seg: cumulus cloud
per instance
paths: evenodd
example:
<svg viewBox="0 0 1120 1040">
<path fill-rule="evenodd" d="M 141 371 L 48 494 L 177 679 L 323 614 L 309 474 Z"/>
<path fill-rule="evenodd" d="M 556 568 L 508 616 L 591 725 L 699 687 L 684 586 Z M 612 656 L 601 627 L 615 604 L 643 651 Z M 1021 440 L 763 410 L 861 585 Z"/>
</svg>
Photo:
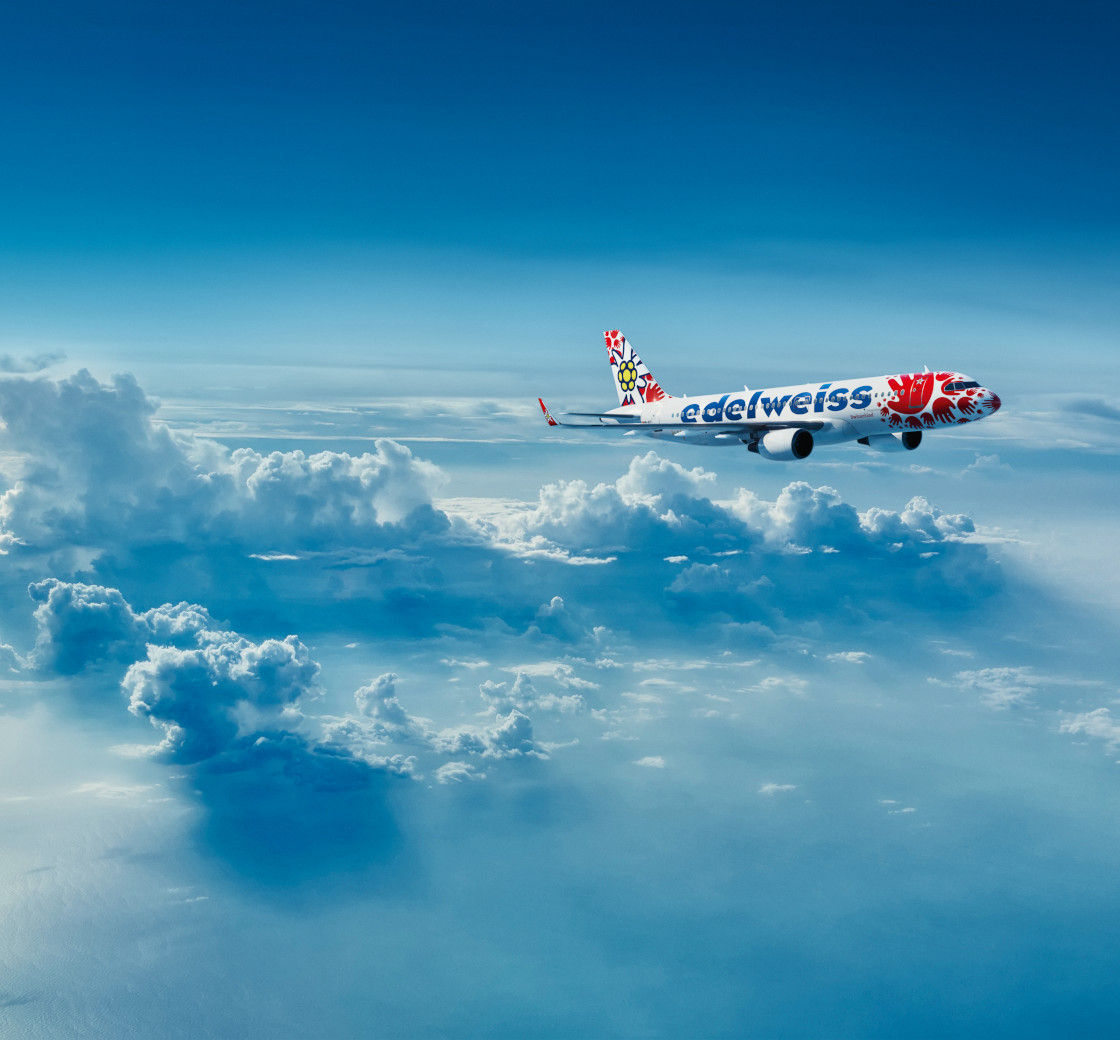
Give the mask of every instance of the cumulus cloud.
<svg viewBox="0 0 1120 1040">
<path fill-rule="evenodd" d="M 323 721 L 323 739 L 328 745 L 346 750 L 370 762 L 406 761 L 386 756 L 386 748 L 403 747 L 414 753 L 411 761 L 401 767 L 413 772 L 416 753 L 450 757 L 462 755 L 493 759 L 525 757 L 548 758 L 535 740 L 531 719 L 513 703 L 523 695 L 532 700 L 524 683 L 511 695 L 506 695 L 503 684 L 483 683 L 483 697 L 489 705 L 489 718 L 483 722 L 440 728 L 429 719 L 409 713 L 400 702 L 396 690 L 398 675 L 386 673 L 355 692 L 357 716 L 326 717 Z"/>
<path fill-rule="evenodd" d="M 492 712 L 501 714 L 516 710 L 521 712 L 550 711 L 565 713 L 579 712 L 585 708 L 585 699 L 578 693 L 539 692 L 532 678 L 520 670 L 512 681 L 498 683 L 486 680 L 479 687 L 482 698 Z M 570 666 L 559 665 L 554 668 L 553 676 L 559 683 L 569 685 L 578 682 Z M 594 685 L 587 683 L 579 683 L 584 686 Z"/>
<path fill-rule="evenodd" d="M 782 490 L 775 501 L 769 502 L 744 489 L 740 490 L 730 509 L 740 517 L 769 543 L 787 546 L 865 547 L 867 540 L 867 533 L 856 510 L 842 500 L 838 492 L 828 487 L 814 488 L 803 481 L 795 481 Z"/>
<path fill-rule="evenodd" d="M 637 549 L 660 558 L 674 553 L 660 550 L 684 543 L 694 545 L 720 533 L 748 534 L 726 511 L 718 508 L 702 493 L 712 477 L 700 470 L 689 471 L 650 452 L 631 461 L 627 472 L 612 484 L 603 483 L 590 487 L 582 480 L 553 483 L 541 488 L 535 508 L 506 520 L 506 532 L 511 530 L 519 540 L 544 539 L 569 551 L 626 552 Z"/>
<path fill-rule="evenodd" d="M 527 757 L 545 758 L 549 756 L 534 742 L 532 723 L 526 715 L 515 709 L 504 716 L 499 715 L 489 724 L 464 726 L 444 729 L 434 734 L 431 742 L 433 749 L 442 754 L 450 755 L 467 754 L 496 759 Z"/>
<path fill-rule="evenodd" d="M 11 645 L 4 643 L 0 643 L 0 675 L 7 674 L 18 674 L 27 667 L 27 661 Z"/>
<path fill-rule="evenodd" d="M 486 519 L 452 519 L 433 503 L 441 472 L 398 443 L 381 439 L 365 454 L 232 451 L 219 444 L 170 430 L 156 419 L 157 404 L 127 375 L 102 384 L 84 371 L 64 380 L 0 380 L 0 403 L 7 457 L 23 460 L 0 499 L 0 540 L 15 565 L 40 568 L 46 554 L 53 572 L 97 584 L 166 590 L 209 603 L 243 627 L 247 612 L 273 611 L 269 623 L 303 631 L 341 618 L 347 602 L 368 601 L 383 625 L 412 629 L 452 624 L 476 628 L 492 618 L 534 640 L 545 639 L 569 645 L 592 641 L 605 620 L 620 634 L 664 632 L 685 625 L 750 625 L 759 640 L 782 634 L 806 619 L 827 616 L 832 624 L 950 603 L 964 608 L 993 591 L 1000 580 L 968 517 L 946 514 L 919 497 L 900 510 L 857 510 L 832 489 L 794 480 L 771 501 L 744 490 L 729 502 L 713 502 L 714 476 L 646 452 L 613 482 L 558 481 L 544 486 L 532 506 L 511 504 Z M 145 631 L 152 621 L 109 616 L 119 605 L 103 604 L 107 633 L 89 632 L 90 653 L 124 661 L 141 640 L 180 645 Z M 81 658 L 78 640 L 66 643 Z"/>
<path fill-rule="evenodd" d="M 429 720 L 412 716 L 402 706 L 396 694 L 396 684 L 399 677 L 394 673 L 385 673 L 356 691 L 354 697 L 359 716 L 370 723 L 372 737 L 377 741 L 389 741 L 406 742 L 416 740 L 427 740 L 431 727 Z"/>
<path fill-rule="evenodd" d="M 1120 718 L 1114 717 L 1109 708 L 1103 707 L 1088 712 L 1070 715 L 1060 725 L 1061 732 L 1073 735 L 1082 735 L 1105 742 L 1108 747 L 1113 750 L 1120 748 Z"/>
<path fill-rule="evenodd" d="M 164 736 L 153 752 L 169 761 L 192 763 L 226 752 L 248 740 L 256 744 L 291 734 L 301 721 L 300 699 L 317 691 L 318 664 L 311 659 L 308 649 L 294 636 L 255 643 L 229 634 L 205 633 L 200 648 L 182 649 L 166 646 L 147 646 L 147 659 L 131 664 L 122 681 L 132 715 L 148 719 Z"/>
<path fill-rule="evenodd" d="M 641 457 L 635 457 L 625 474 L 616 483 L 617 490 L 624 499 L 631 501 L 646 499 L 663 500 L 682 495 L 692 498 L 709 497 L 715 483 L 715 474 L 704 470 L 699 467 L 688 469 L 670 460 L 664 459 L 651 450 Z"/>
<path fill-rule="evenodd" d="M 203 632 L 212 632 L 217 627 L 205 608 L 189 603 L 167 604 L 139 613 L 135 612 L 116 588 L 48 579 L 29 585 L 29 595 L 38 605 L 34 613 L 38 636 L 31 660 L 37 667 L 70 676 L 93 664 L 107 661 L 132 662 L 142 655 L 148 642 L 188 646 Z"/>
<path fill-rule="evenodd" d="M 241 826 L 241 809 L 256 813 L 264 796 L 282 803 L 299 791 L 354 791 L 368 788 L 376 775 L 407 772 L 407 763 L 394 760 L 369 761 L 315 738 L 313 720 L 304 715 L 304 705 L 318 695 L 319 666 L 296 636 L 255 642 L 215 625 L 204 607 L 183 603 L 136 611 L 117 589 L 51 580 L 32 585 L 39 635 L 31 658 L 40 673 L 74 675 L 88 666 L 119 667 L 123 672 L 121 687 L 131 714 L 150 723 L 160 736 L 155 744 L 121 748 L 189 768 L 196 789 L 236 832 Z M 251 773 L 269 779 L 263 789 L 220 781 L 220 777 Z M 240 805 L 240 791 L 252 804 Z"/>
<path fill-rule="evenodd" d="M 430 720 L 408 713 L 396 694 L 397 674 L 386 672 L 355 692 L 355 715 L 321 718 L 305 714 L 306 705 L 320 696 L 319 667 L 305 644 L 294 635 L 256 642 L 217 627 L 204 607 L 185 603 L 136 612 L 117 589 L 51 579 L 31 586 L 39 632 L 33 656 L 38 670 L 71 676 L 90 666 L 115 664 L 124 669 L 121 685 L 131 714 L 151 722 L 162 738 L 144 752 L 167 761 L 190 765 L 219 760 L 240 769 L 286 760 L 291 767 L 323 777 L 339 766 L 352 772 L 355 762 L 400 774 L 414 772 L 415 756 L 403 753 L 394 745 L 411 745 L 414 750 L 440 756 L 476 756 L 483 758 L 547 757 L 534 740 L 531 720 L 518 706 L 561 711 L 583 706 L 579 694 L 539 695 L 526 675 L 510 684 L 483 685 L 490 716 L 485 722 L 438 728 Z"/>
<path fill-rule="evenodd" d="M 582 627 L 574 611 L 569 610 L 562 595 L 555 595 L 549 601 L 538 608 L 530 631 L 551 637 L 564 642 L 574 642 L 582 631 Z"/>
<path fill-rule="evenodd" d="M 433 534 L 447 529 L 449 520 L 431 506 L 431 496 L 443 479 L 438 469 L 394 441 L 380 440 L 365 454 L 279 452 L 263 455 L 248 449 L 231 451 L 214 442 L 174 433 L 154 420 L 157 405 L 128 374 L 102 385 L 85 370 L 64 380 L 0 380 L 0 415 L 4 422 L 3 445 L 22 460 L 22 469 L 0 500 L 0 542 L 5 548 L 50 551 L 65 547 L 100 550 L 166 543 L 188 546 L 213 543 L 243 545 L 256 551 L 375 545 L 400 542 L 402 529 Z"/>
<path fill-rule="evenodd" d="M 501 535 L 511 544 L 530 545 L 543 554 L 551 547 L 556 556 L 582 554 L 616 561 L 580 575 L 580 583 L 590 597 L 598 590 L 616 599 L 619 586 L 627 589 L 630 599 L 649 605 L 668 597 L 674 611 L 738 621 L 746 614 L 753 623 L 780 628 L 784 617 L 824 614 L 845 617 L 951 602 L 959 606 L 980 600 L 998 588 L 999 577 L 968 516 L 944 512 L 917 496 L 898 511 L 875 507 L 860 513 L 833 489 L 794 480 L 771 501 L 743 489 L 726 504 L 710 500 L 707 475 L 668 463 L 651 452 L 634 459 L 618 481 L 590 486 L 579 480 L 546 485 L 532 508 L 502 517 Z"/>
<path fill-rule="evenodd" d="M 397 443 L 382 440 L 366 454 L 233 451 L 202 438 L 177 434 L 156 420 L 156 405 L 128 375 L 104 384 L 81 372 L 65 380 L 0 380 L 5 446 L 24 462 L 0 500 L 0 536 L 15 562 L 34 552 L 73 551 L 73 568 L 92 567 L 99 580 L 34 582 L 38 636 L 31 659 L 39 668 L 69 675 L 95 664 L 127 669 L 136 712 L 160 729 L 162 755 L 179 760 L 225 754 L 250 734 L 271 740 L 282 731 L 373 765 L 432 771 L 431 758 L 490 759 L 544 754 L 532 731 L 541 714 L 582 712 L 594 686 L 556 658 L 642 668 L 673 653 L 682 638 L 778 647 L 829 630 L 949 603 L 964 611 L 997 588 L 998 575 L 970 520 L 914 498 L 900 509 L 857 510 L 833 489 L 794 480 L 771 500 L 744 489 L 728 501 L 714 501 L 715 477 L 648 453 L 634 458 L 617 480 L 591 486 L 580 480 L 548 483 L 531 505 L 510 504 L 485 520 L 453 520 L 433 503 L 441 473 Z M 482 720 L 463 725 L 411 715 L 397 695 L 398 678 L 387 672 L 359 690 L 352 714 L 311 720 L 304 714 L 312 683 L 268 714 L 235 675 L 234 660 L 247 654 L 243 671 L 266 666 L 265 642 L 246 641 L 230 628 L 286 632 L 334 628 L 354 600 L 376 604 L 377 614 L 362 609 L 363 646 L 375 646 L 377 624 L 440 632 L 454 667 L 477 667 L 478 630 L 510 642 L 506 653 L 485 652 L 514 678 L 481 684 Z M 211 605 L 232 622 L 219 625 L 205 608 L 184 602 L 135 611 L 112 584 L 137 592 L 151 572 L 150 584 Z M 850 631 L 817 653 L 835 662 L 858 663 L 867 659 Z M 189 717 L 191 693 L 206 683 L 220 709 L 213 717 Z M 749 690 L 798 695 L 805 683 L 762 679 Z M 285 610 L 282 623 L 255 613 Z M 173 563 L 180 553 L 195 554 L 180 568 Z M 189 584 L 203 570 L 210 583 Z"/>
</svg>

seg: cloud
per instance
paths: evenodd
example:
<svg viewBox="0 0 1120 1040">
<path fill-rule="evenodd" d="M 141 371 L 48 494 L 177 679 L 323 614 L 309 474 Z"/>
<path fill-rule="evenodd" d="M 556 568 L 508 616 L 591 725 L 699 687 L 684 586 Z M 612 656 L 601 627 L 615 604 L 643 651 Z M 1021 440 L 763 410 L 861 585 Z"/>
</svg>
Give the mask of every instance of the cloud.
<svg viewBox="0 0 1120 1040">
<path fill-rule="evenodd" d="M 864 548 L 867 543 L 867 532 L 857 511 L 842 500 L 838 492 L 828 487 L 814 488 L 803 481 L 795 481 L 782 490 L 775 501 L 769 502 L 744 489 L 740 490 L 731 508 L 734 513 L 745 521 L 751 529 L 760 533 L 767 543 L 791 546 L 811 546 L 826 545 L 833 548 Z"/>
<path fill-rule="evenodd" d="M 276 452 L 264 456 L 249 449 L 230 450 L 214 442 L 175 433 L 153 420 L 158 403 L 147 397 L 131 375 L 120 375 L 103 385 L 84 370 L 64 380 L 0 380 L 0 414 L 5 424 L 4 445 L 22 459 L 22 471 L 0 500 L 0 543 L 10 549 L 47 551 L 83 547 L 101 551 L 171 543 L 178 546 L 233 545 L 281 559 L 284 551 L 398 544 L 410 533 L 436 534 L 449 528 L 449 520 L 430 503 L 443 478 L 439 470 L 394 441 L 378 440 L 367 454 Z"/>
<path fill-rule="evenodd" d="M 1120 422 L 1120 410 L 1108 400 L 1101 398 L 1079 398 L 1064 403 L 1061 410 L 1078 418 L 1088 415 L 1114 422 Z"/>
<path fill-rule="evenodd" d="M 1013 473 L 1012 467 L 1001 460 L 999 454 L 981 454 L 977 453 L 972 463 L 965 467 L 962 472 L 964 475 L 979 474 L 989 477 L 998 473 Z"/>
<path fill-rule="evenodd" d="M 528 644 L 548 640 L 571 647 L 590 642 L 606 622 L 616 635 L 643 634 L 639 656 L 647 656 L 650 637 L 713 625 L 750 624 L 753 640 L 772 640 L 818 617 L 834 626 L 943 605 L 965 608 L 997 590 L 1001 579 L 968 517 L 944 513 L 918 497 L 901 510 L 857 510 L 832 489 L 794 480 L 771 501 L 743 489 L 729 502 L 713 502 L 714 476 L 647 453 L 634 458 L 617 480 L 590 486 L 581 480 L 547 483 L 531 506 L 511 504 L 483 519 L 452 518 L 434 503 L 443 474 L 396 442 L 380 439 L 367 454 L 233 451 L 200 437 L 173 432 L 156 420 L 157 404 L 127 375 L 103 384 L 82 371 L 64 380 L 0 380 L 5 446 L 22 463 L 0 500 L 0 540 L 9 552 L 7 579 L 31 569 L 165 598 L 167 589 L 216 609 L 242 629 L 249 623 L 305 633 L 351 624 L 357 602 L 365 621 L 395 632 L 435 631 L 438 625 L 523 633 Z M 145 631 L 153 622 L 112 615 L 113 605 L 105 603 L 105 632 L 97 632 L 91 607 L 87 651 L 76 638 L 64 640 L 80 669 L 84 655 L 126 661 L 133 648 L 148 641 L 186 646 Z"/>
<path fill-rule="evenodd" d="M 643 499 L 662 500 L 671 499 L 682 495 L 689 498 L 711 497 L 708 493 L 715 487 L 715 474 L 704 470 L 699 467 L 688 469 L 670 460 L 664 459 L 651 450 L 644 455 L 633 459 L 626 473 L 615 483 L 619 494 L 629 502 Z"/>
<path fill-rule="evenodd" d="M 12 674 L 18 674 L 26 668 L 28 663 L 13 647 L 5 643 L 0 643 L 0 675 L 5 673 Z"/>
<path fill-rule="evenodd" d="M 310 658 L 309 649 L 294 636 L 255 643 L 231 634 L 204 633 L 199 648 L 191 649 L 148 645 L 146 659 L 130 665 L 121 684 L 129 699 L 128 710 L 138 717 L 147 719 L 164 735 L 152 753 L 170 762 L 195 763 L 235 749 L 290 739 L 301 722 L 300 699 L 316 694 L 319 665 Z"/>
<path fill-rule="evenodd" d="M 983 702 L 992 708 L 1003 709 L 1018 705 L 1028 700 L 1031 694 L 1044 680 L 1036 675 L 1030 667 L 999 666 L 974 670 L 958 671 L 953 678 L 961 689 L 979 691 Z"/>
<path fill-rule="evenodd" d="M 571 713 L 582 711 L 587 705 L 580 693 L 542 693 L 538 691 L 531 676 L 520 670 L 511 682 L 484 681 L 479 687 L 482 698 L 492 712 L 501 714 L 516 710 L 522 712 L 545 711 Z M 563 685 L 570 685 L 574 683 L 589 686 L 576 679 L 570 666 L 557 665 L 553 670 L 553 679 Z"/>
<path fill-rule="evenodd" d="M 564 689 L 572 689 L 586 691 L 598 689 L 600 685 L 577 675 L 573 666 L 564 662 L 546 660 L 532 663 L 523 663 L 506 670 L 516 673 L 521 673 L 536 678 L 543 678 Z M 580 663 L 599 669 L 614 667 L 613 663 L 602 658 L 594 662 L 584 661 Z"/>
<path fill-rule="evenodd" d="M 796 790 L 798 785 L 786 783 L 767 782 L 759 786 L 758 793 L 767 796 L 772 796 L 776 794 L 790 792 Z"/>
<path fill-rule="evenodd" d="M 40 372 L 46 368 L 66 360 L 66 354 L 62 352 L 42 352 L 37 354 L 17 357 L 9 353 L 0 355 L 0 373 L 24 374 Z"/>
<path fill-rule="evenodd" d="M 746 489 L 716 502 L 714 475 L 645 452 L 611 482 L 558 481 L 543 486 L 532 505 L 512 503 L 482 520 L 453 519 L 434 504 L 441 472 L 396 442 L 381 440 L 366 454 L 234 451 L 199 437 L 176 434 L 156 420 L 157 404 L 127 375 L 103 384 L 80 372 L 66 380 L 0 380 L 6 440 L 24 466 L 0 501 L 0 528 L 15 567 L 68 553 L 73 569 L 90 569 L 103 580 L 33 582 L 38 636 L 32 658 L 42 670 L 72 675 L 92 665 L 130 669 L 137 711 L 160 729 L 164 757 L 241 755 L 246 735 L 272 740 L 280 732 L 381 769 L 433 772 L 450 756 L 501 759 L 544 754 L 532 730 L 539 717 L 615 708 L 568 664 L 609 658 L 632 670 L 673 654 L 682 642 L 735 639 L 770 650 L 836 632 L 815 654 L 843 664 L 867 660 L 851 630 L 871 618 L 929 620 L 950 603 L 956 618 L 999 588 L 1000 575 L 969 519 L 913 497 L 903 508 L 858 510 L 833 489 L 793 480 L 770 500 Z M 237 685 L 228 661 L 270 641 L 246 639 L 232 630 L 284 633 L 346 632 L 358 623 L 368 648 L 403 631 L 439 635 L 441 659 L 464 666 L 486 657 L 514 678 L 481 683 L 483 721 L 432 720 L 410 713 L 397 695 L 397 677 L 387 671 L 359 690 L 352 713 L 309 717 L 310 688 L 285 700 L 284 718 L 257 718 L 259 701 Z M 144 588 L 173 589 L 231 619 L 228 625 L 189 601 L 134 611 L 114 584 L 138 598 Z M 778 669 L 750 689 L 798 696 L 807 681 Z M 206 682 L 217 714 L 189 717 L 190 695 Z M 624 714 L 603 716 L 621 724 L 635 721 L 631 704 Z"/>
<path fill-rule="evenodd" d="M 435 773 L 437 780 L 440 784 L 460 783 L 467 781 L 485 780 L 486 774 L 477 770 L 472 764 L 460 761 L 452 761 L 440 766 Z"/>
<path fill-rule="evenodd" d="M 643 767 L 648 768 L 665 769 L 666 762 L 663 756 L 646 756 L 634 761 L 634 764 Z"/>
<path fill-rule="evenodd" d="M 369 784 L 371 773 L 415 775 L 418 759 L 430 759 L 438 781 L 485 778 L 485 772 L 463 764 L 444 770 L 446 757 L 500 760 L 549 757 L 534 737 L 532 722 L 523 709 L 563 712 L 583 709 L 579 693 L 539 693 L 525 673 L 508 683 L 483 683 L 481 692 L 489 712 L 485 721 L 438 727 L 426 718 L 409 714 L 397 695 L 398 675 L 386 672 L 354 692 L 355 713 L 341 716 L 315 715 L 308 710 L 320 697 L 320 665 L 296 635 L 255 641 L 217 626 L 205 608 L 188 602 L 135 611 L 118 589 L 51 579 L 31 585 L 38 636 L 32 657 L 39 673 L 75 676 L 84 669 L 117 667 L 130 714 L 148 721 L 160 735 L 155 745 L 126 746 L 121 749 L 211 774 L 255 770 L 285 776 L 289 782 L 322 790 L 349 790 Z M 581 684 L 569 666 L 553 663 L 550 670 L 562 683 Z"/>
<path fill-rule="evenodd" d="M 395 826 L 386 806 L 385 785 L 410 770 L 408 760 L 398 755 L 367 760 L 345 747 L 319 738 L 320 721 L 305 711 L 319 694 L 319 666 L 297 636 L 254 641 L 214 625 L 206 609 L 187 603 L 136 611 L 116 588 L 48 581 L 33 585 L 39 634 L 33 657 L 38 673 L 74 676 L 69 686 L 80 690 L 85 680 L 75 674 L 84 668 L 119 669 L 130 714 L 149 722 L 159 735 L 155 744 L 117 746 L 119 753 L 156 759 L 177 767 L 167 786 L 179 785 L 204 806 L 199 837 L 236 868 L 263 884 L 300 882 L 310 877 L 336 876 L 386 855 L 395 843 Z M 114 792 L 100 786 L 82 789 L 103 798 Z"/>
<path fill-rule="evenodd" d="M 1120 718 L 1113 717 L 1109 708 L 1102 707 L 1088 712 L 1071 715 L 1060 724 L 1060 731 L 1072 735 L 1082 735 L 1105 742 L 1109 748 L 1114 750 L 1120 746 Z"/>
<path fill-rule="evenodd" d="M 86 795 L 105 800 L 116 801 L 134 799 L 153 790 L 154 785 L 116 783 L 105 781 L 91 781 L 79 785 L 70 793 L 81 796 Z"/>
<path fill-rule="evenodd" d="M 359 716 L 364 720 L 370 720 L 373 738 L 378 741 L 408 742 L 416 740 L 427 741 L 431 726 L 428 720 L 408 715 L 396 695 L 396 684 L 399 677 L 394 673 L 385 673 L 356 691 L 354 697 Z"/>
<path fill-rule="evenodd" d="M 808 681 L 798 676 L 784 674 L 777 676 L 768 676 L 748 688 L 750 692 L 765 694 L 789 694 L 799 697 L 804 696 L 809 686 Z"/>
<path fill-rule="evenodd" d="M 505 716 L 499 716 L 490 725 L 471 725 L 441 730 L 432 737 L 432 745 L 435 750 L 445 755 L 471 754 L 498 759 L 525 757 L 547 758 L 547 754 L 534 743 L 532 723 L 526 715 L 515 709 Z"/>
<path fill-rule="evenodd" d="M 402 705 L 396 694 L 397 674 L 386 673 L 355 692 L 358 716 L 330 716 L 322 718 L 324 743 L 372 763 L 392 766 L 402 772 L 414 772 L 417 754 L 447 757 L 464 755 L 492 759 L 509 759 L 521 757 L 545 758 L 549 757 L 535 741 L 531 719 L 513 703 L 523 697 L 526 706 L 537 698 L 528 695 L 532 683 L 514 684 L 510 695 L 505 692 L 505 684 L 483 683 L 483 698 L 488 702 L 491 716 L 487 721 L 440 728 L 427 718 L 410 714 Z M 413 753 L 411 757 L 386 755 L 386 748 L 402 747 Z"/>
<path fill-rule="evenodd" d="M 546 485 L 531 509 L 503 514 L 500 535 L 508 544 L 534 547 L 534 551 L 560 558 L 584 553 L 599 560 L 609 555 L 615 562 L 580 575 L 584 603 L 599 592 L 617 602 L 617 588 L 627 588 L 629 602 L 644 602 L 647 615 L 667 598 L 677 620 L 709 618 L 725 621 L 748 614 L 754 623 L 774 628 L 786 618 L 823 615 L 882 614 L 952 602 L 956 607 L 984 598 L 998 589 L 1000 578 L 967 515 L 944 513 L 919 496 L 911 499 L 901 511 L 873 508 L 860 513 L 831 488 L 793 481 L 771 502 L 744 488 L 730 502 L 718 503 L 705 496 L 709 483 L 692 471 L 669 467 L 652 452 L 634 459 L 618 481 L 590 486 L 579 480 Z M 666 471 L 671 475 L 665 492 L 657 494 L 658 482 Z M 626 603 L 615 609 L 625 616 Z"/>
<path fill-rule="evenodd" d="M 644 556 L 661 557 L 680 554 L 670 551 L 683 543 L 692 546 L 724 531 L 743 537 L 748 533 L 729 513 L 715 506 L 702 492 L 712 477 L 701 470 L 690 471 L 651 452 L 633 459 L 624 475 L 612 484 L 603 483 L 590 487 L 581 479 L 542 486 L 534 509 L 506 518 L 506 531 L 519 540 L 544 539 L 568 551 L 629 552 L 640 548 Z"/>
<path fill-rule="evenodd" d="M 141 613 L 134 612 L 118 589 L 48 579 L 29 585 L 28 593 L 38 605 L 34 613 L 38 636 L 31 660 L 36 667 L 70 676 L 93 664 L 112 661 L 127 663 L 136 660 L 149 642 L 180 646 L 192 644 L 200 634 L 218 628 L 205 608 L 189 603 L 166 604 Z"/>
</svg>

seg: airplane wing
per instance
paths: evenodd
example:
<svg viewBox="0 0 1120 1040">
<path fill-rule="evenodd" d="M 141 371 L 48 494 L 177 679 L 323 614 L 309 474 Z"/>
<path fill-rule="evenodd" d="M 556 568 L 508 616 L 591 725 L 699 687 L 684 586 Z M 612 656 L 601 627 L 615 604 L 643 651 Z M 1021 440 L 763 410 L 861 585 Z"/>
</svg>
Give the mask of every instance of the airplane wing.
<svg viewBox="0 0 1120 1040">
<path fill-rule="evenodd" d="M 564 418 L 595 420 L 590 422 L 570 422 L 555 419 L 541 398 L 537 398 L 548 425 L 611 430 L 621 430 L 631 433 L 636 431 L 649 432 L 664 430 L 676 430 L 689 431 L 704 430 L 733 435 L 737 432 L 761 433 L 769 430 L 792 429 L 804 429 L 817 432 L 826 425 L 822 420 L 758 419 L 743 419 L 731 422 L 699 422 L 685 423 L 678 420 L 674 421 L 642 422 L 640 416 L 614 413 L 564 413 Z"/>
</svg>

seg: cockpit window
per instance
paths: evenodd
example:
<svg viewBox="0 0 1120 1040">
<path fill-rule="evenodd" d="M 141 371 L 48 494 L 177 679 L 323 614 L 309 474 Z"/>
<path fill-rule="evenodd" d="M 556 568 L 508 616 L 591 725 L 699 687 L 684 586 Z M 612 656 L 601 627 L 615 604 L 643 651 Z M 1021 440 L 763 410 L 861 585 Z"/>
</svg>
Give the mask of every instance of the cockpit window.
<svg viewBox="0 0 1120 1040">
<path fill-rule="evenodd" d="M 979 382 L 971 380 L 957 380 L 949 383 L 945 385 L 944 390 L 948 392 L 956 392 L 979 387 Z"/>
</svg>

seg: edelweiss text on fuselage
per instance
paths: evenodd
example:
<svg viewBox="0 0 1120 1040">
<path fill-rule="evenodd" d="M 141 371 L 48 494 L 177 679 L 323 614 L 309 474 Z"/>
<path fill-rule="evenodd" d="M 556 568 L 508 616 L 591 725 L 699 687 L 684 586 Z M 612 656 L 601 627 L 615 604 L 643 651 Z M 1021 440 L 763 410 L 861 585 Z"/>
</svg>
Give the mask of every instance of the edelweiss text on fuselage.
<svg viewBox="0 0 1120 1040">
<path fill-rule="evenodd" d="M 754 391 L 749 398 L 737 397 L 727 394 L 701 407 L 697 402 L 682 407 L 679 417 L 682 423 L 698 423 L 737 422 L 744 418 L 752 420 L 761 415 L 768 417 L 782 415 L 787 408 L 790 414 L 802 415 L 844 411 L 848 406 L 858 409 L 870 406 L 872 389 L 870 385 L 857 386 L 853 392 L 846 387 L 823 383 L 816 392 L 802 391 L 777 397 L 768 397 L 763 390 Z"/>
</svg>

